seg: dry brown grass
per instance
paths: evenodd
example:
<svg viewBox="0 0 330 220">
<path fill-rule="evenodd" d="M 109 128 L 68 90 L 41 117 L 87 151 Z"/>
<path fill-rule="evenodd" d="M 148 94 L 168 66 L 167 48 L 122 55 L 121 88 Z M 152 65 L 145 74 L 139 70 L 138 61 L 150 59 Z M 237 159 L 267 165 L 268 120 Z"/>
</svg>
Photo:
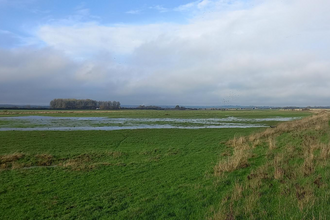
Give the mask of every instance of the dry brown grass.
<svg viewBox="0 0 330 220">
<path fill-rule="evenodd" d="M 11 169 L 20 169 L 26 166 L 25 165 L 25 164 L 18 163 L 16 162 L 12 162 L 11 167 Z"/>
<path fill-rule="evenodd" d="M 238 147 L 242 146 L 245 142 L 246 144 L 246 138 L 244 137 L 234 137 L 233 139 L 228 141 L 227 144 L 228 145 L 235 148 Z"/>
<path fill-rule="evenodd" d="M 256 207 L 259 200 L 259 196 L 258 193 L 250 193 L 245 197 L 245 201 L 244 208 L 243 206 L 245 216 L 249 217 L 247 218 L 250 219 L 255 219 L 254 217 L 254 213 L 255 207 Z"/>
<path fill-rule="evenodd" d="M 102 166 L 107 166 L 111 165 L 118 166 L 127 166 L 123 163 L 118 163 L 114 164 L 106 161 L 100 162 L 100 158 L 103 158 L 107 160 L 116 159 L 120 158 L 126 155 L 125 153 L 118 151 L 114 151 L 112 152 L 106 152 L 103 154 L 84 154 L 78 155 L 72 158 L 57 158 L 52 155 L 48 154 L 41 154 L 31 155 L 20 153 L 16 153 L 5 155 L 0 155 L 0 170 L 13 169 L 19 169 L 33 167 L 44 167 L 57 166 L 77 171 L 82 170 L 88 170 L 96 168 Z M 23 161 L 19 159 L 25 158 L 26 159 Z"/>
<path fill-rule="evenodd" d="M 275 137 L 269 137 L 268 140 L 269 145 L 269 149 L 271 150 L 276 148 L 276 144 Z"/>
<path fill-rule="evenodd" d="M 86 169 L 86 164 L 76 159 L 69 159 L 67 160 L 62 163 L 60 163 L 60 167 L 61 166 L 65 168 L 69 168 L 73 170 L 76 170 L 77 171 Z"/>
<path fill-rule="evenodd" d="M 38 164 L 36 165 L 41 166 L 50 166 L 53 162 L 54 160 L 52 155 L 46 154 L 37 154 L 39 155 L 35 155 L 35 159 L 36 157 L 38 161 Z"/>
<path fill-rule="evenodd" d="M 282 154 L 278 155 L 277 154 L 274 158 L 273 162 L 274 168 L 274 179 L 277 179 L 278 180 L 283 178 L 285 171 L 282 167 L 283 165 L 284 155 Z"/>
<path fill-rule="evenodd" d="M 328 145 L 322 144 L 320 147 L 320 151 L 319 158 L 322 160 L 327 160 L 329 158 L 330 154 L 330 146 Z"/>
<path fill-rule="evenodd" d="M 219 211 L 214 211 L 214 207 L 212 207 L 211 213 L 212 211 L 213 215 L 209 220 L 234 220 L 235 218 L 235 211 L 233 208 L 232 202 L 231 204 L 230 202 L 229 208 L 226 207 L 226 204 L 232 200 L 228 197 L 224 197 L 222 200 L 221 204 L 218 210 Z"/>
<path fill-rule="evenodd" d="M 73 171 L 82 171 L 91 170 L 95 168 L 97 164 L 89 163 L 88 164 L 88 160 L 82 160 L 78 158 L 74 158 L 76 159 L 70 159 L 66 160 L 58 165 L 65 168 L 67 168 Z"/>
<path fill-rule="evenodd" d="M 81 154 L 83 155 L 79 155 L 73 158 L 67 159 L 60 163 L 59 165 L 63 167 L 72 169 L 73 170 L 78 170 L 76 171 L 82 170 L 89 169 L 90 163 L 92 159 L 92 155 L 86 154 Z"/>
<path fill-rule="evenodd" d="M 9 168 L 14 169 L 21 168 L 22 165 L 21 165 L 15 161 L 17 161 L 25 157 L 25 154 L 21 153 L 12 153 L 14 154 L 0 155 L 0 170 L 9 169 Z"/>
<path fill-rule="evenodd" d="M 313 192 L 314 191 L 313 188 L 312 188 L 308 186 L 301 186 L 298 184 L 296 184 L 295 187 L 295 194 L 298 205 L 298 206 L 301 211 L 305 209 L 313 206 L 316 199 Z"/>
<path fill-rule="evenodd" d="M 14 153 L 12 154 L 4 155 L 0 155 L 0 163 L 4 163 L 17 161 L 18 160 L 24 157 L 26 155 L 22 153 Z"/>
<path fill-rule="evenodd" d="M 314 130 L 318 129 L 322 129 L 327 126 L 327 122 L 329 121 L 329 116 L 328 112 L 321 112 L 321 113 L 304 118 L 303 119 L 289 122 L 282 123 L 276 126 L 276 128 L 271 129 L 269 128 L 262 132 L 258 134 L 252 134 L 255 136 L 255 140 L 257 138 L 264 138 L 273 137 L 277 134 L 282 134 L 282 133 L 295 131 L 296 132 L 313 128 Z"/>
<path fill-rule="evenodd" d="M 233 147 L 234 149 L 232 156 L 230 156 L 222 160 L 214 167 L 214 171 L 215 175 L 219 175 L 225 172 L 230 172 L 235 170 L 239 168 L 243 168 L 248 166 L 248 160 L 251 155 L 251 149 L 255 148 L 258 145 L 266 139 L 268 143 L 269 149 L 271 150 L 276 148 L 276 137 L 282 133 L 293 132 L 298 132 L 303 130 L 319 128 L 324 129 L 327 125 L 328 127 L 329 115 L 326 111 L 321 113 L 296 121 L 287 122 L 279 124 L 276 128 L 269 128 L 262 132 L 245 137 L 235 137 L 231 140 L 227 142 L 227 145 Z M 303 146 L 305 146 L 304 151 L 308 150 L 311 155 L 310 150 L 314 151 L 316 148 L 313 149 L 311 146 L 315 145 L 315 138 L 308 136 L 304 138 Z M 312 163 L 309 155 L 305 162 L 305 166 L 307 170 L 311 168 Z M 325 148 L 323 148 L 322 158 L 329 156 L 330 150 L 329 151 Z M 282 172 L 278 170 L 278 175 Z"/>
<path fill-rule="evenodd" d="M 302 171 L 305 176 L 309 176 L 310 174 L 314 173 L 315 168 L 314 161 L 314 155 L 312 154 L 310 154 L 306 157 L 305 158 L 304 162 L 302 166 Z"/>
<path fill-rule="evenodd" d="M 220 161 L 214 168 L 214 171 L 215 175 L 220 175 L 225 172 L 230 172 L 235 170 L 239 168 L 243 168 L 249 166 L 248 161 L 251 155 L 252 154 L 247 151 L 250 149 L 250 146 L 246 144 L 242 145 L 236 145 L 235 149 L 234 147 L 233 155 L 228 157 L 224 160 Z"/>
<path fill-rule="evenodd" d="M 235 183 L 232 195 L 232 200 L 236 201 L 240 199 L 242 196 L 242 194 L 244 190 L 243 186 L 237 182 L 235 182 Z"/>
<path fill-rule="evenodd" d="M 284 169 L 283 169 L 279 167 L 275 167 L 274 170 L 274 178 L 278 180 L 283 178 L 284 174 Z"/>
<path fill-rule="evenodd" d="M 4 155 L 0 156 L 0 169 L 17 169 L 34 166 L 51 166 L 54 161 L 54 159 L 52 155 L 46 154 L 40 154 L 32 156 L 21 153 L 13 153 L 15 154 Z M 19 161 L 19 160 L 23 158 L 26 157 L 29 162 L 25 162 L 23 163 Z M 32 159 L 35 158 L 36 160 Z"/>
<path fill-rule="evenodd" d="M 73 158 L 63 160 L 59 165 L 60 166 L 66 168 L 70 170 L 79 171 L 86 171 L 94 169 L 103 166 L 127 166 L 125 165 L 127 164 L 118 162 L 116 163 L 112 163 L 105 161 L 97 161 L 97 159 L 102 156 L 100 155 L 95 155 L 83 154 L 77 156 Z M 117 159 L 127 154 L 124 153 L 119 151 L 115 151 L 113 152 L 106 152 L 103 156 L 109 157 L 109 156 L 115 159 Z"/>
<path fill-rule="evenodd" d="M 112 152 L 107 152 L 107 155 L 111 156 L 116 159 L 121 157 L 125 155 L 125 153 L 118 151 L 114 151 Z"/>
</svg>

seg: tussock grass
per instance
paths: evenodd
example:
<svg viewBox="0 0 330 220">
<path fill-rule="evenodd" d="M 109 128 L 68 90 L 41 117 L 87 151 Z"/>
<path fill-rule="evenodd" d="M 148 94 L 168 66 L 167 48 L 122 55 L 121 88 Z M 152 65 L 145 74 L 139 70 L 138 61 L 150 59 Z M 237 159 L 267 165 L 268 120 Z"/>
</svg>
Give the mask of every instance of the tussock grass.
<svg viewBox="0 0 330 220">
<path fill-rule="evenodd" d="M 25 154 L 16 152 L 16 153 L 4 155 L 0 155 L 0 171 L 4 169 L 6 169 L 10 167 L 19 168 L 20 166 L 15 162 L 23 158 L 24 158 Z"/>
<path fill-rule="evenodd" d="M 0 155 L 0 162 L 2 163 L 13 162 L 18 160 L 24 157 L 25 155 L 22 153 L 12 153 L 14 154 Z"/>
<path fill-rule="evenodd" d="M 238 180 L 232 185 L 232 190 L 225 198 L 219 206 L 219 210 L 213 213 L 210 219 L 286 219 L 290 218 L 297 219 L 322 219 L 330 214 L 325 208 L 328 206 L 328 199 L 330 195 L 330 187 L 327 183 L 330 179 L 328 172 L 330 165 L 328 159 L 330 156 L 330 149 L 329 138 L 330 130 L 329 126 L 330 116 L 328 112 L 323 111 L 315 115 L 296 121 L 287 122 L 279 124 L 276 128 L 269 128 L 262 132 L 253 134 L 246 137 L 235 138 L 227 142 L 227 146 L 232 148 L 232 155 L 225 157 L 217 163 L 214 169 L 214 174 L 220 178 L 224 182 L 231 179 L 235 176 Z"/>
</svg>

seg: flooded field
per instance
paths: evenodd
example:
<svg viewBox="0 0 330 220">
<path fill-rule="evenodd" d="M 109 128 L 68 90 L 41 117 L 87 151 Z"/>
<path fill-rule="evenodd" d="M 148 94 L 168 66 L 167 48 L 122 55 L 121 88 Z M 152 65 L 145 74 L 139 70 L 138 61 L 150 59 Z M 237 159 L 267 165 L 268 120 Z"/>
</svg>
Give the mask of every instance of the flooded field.
<svg viewBox="0 0 330 220">
<path fill-rule="evenodd" d="M 259 118 L 243 118 L 235 117 L 192 119 L 168 118 L 118 118 L 96 117 L 62 117 L 40 116 L 23 116 L 19 117 L 2 117 L 0 120 L 0 131 L 16 130 L 27 131 L 36 130 L 34 131 L 53 130 L 63 131 L 72 130 L 110 130 L 133 129 L 143 129 L 176 128 L 189 129 L 212 128 L 241 128 L 262 127 L 266 127 L 273 122 L 275 123 L 300 119 L 300 117 L 281 117 Z"/>
</svg>

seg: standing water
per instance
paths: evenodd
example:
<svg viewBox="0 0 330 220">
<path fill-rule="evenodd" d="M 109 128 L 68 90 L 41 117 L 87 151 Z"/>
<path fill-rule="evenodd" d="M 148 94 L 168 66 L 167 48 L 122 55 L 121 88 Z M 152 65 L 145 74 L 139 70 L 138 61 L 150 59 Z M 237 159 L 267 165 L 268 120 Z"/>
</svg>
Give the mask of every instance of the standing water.
<svg viewBox="0 0 330 220">
<path fill-rule="evenodd" d="M 16 130 L 27 131 L 37 131 L 54 130 L 58 131 L 81 130 L 111 130 L 134 129 L 154 129 L 165 128 L 169 129 L 173 128 L 188 129 L 213 128 L 240 128 L 263 127 L 267 127 L 266 122 L 280 122 L 301 119 L 298 117 L 284 117 L 262 118 L 256 118 L 252 119 L 232 117 L 220 118 L 196 119 L 165 118 L 118 118 L 96 117 L 61 117 L 39 116 L 22 116 L 20 117 L 4 117 L 0 118 L 0 131 Z"/>
</svg>

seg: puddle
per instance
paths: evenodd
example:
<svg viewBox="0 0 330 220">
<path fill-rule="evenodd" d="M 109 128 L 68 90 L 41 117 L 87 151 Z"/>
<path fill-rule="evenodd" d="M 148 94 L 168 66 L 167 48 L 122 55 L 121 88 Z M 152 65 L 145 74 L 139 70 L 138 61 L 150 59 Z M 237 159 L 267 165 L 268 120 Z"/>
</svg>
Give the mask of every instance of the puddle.
<svg viewBox="0 0 330 220">
<path fill-rule="evenodd" d="M 165 118 L 117 118 L 95 117 L 62 117 L 40 116 L 22 116 L 20 117 L 4 117 L 0 118 L 0 131 L 16 130 L 27 131 L 43 131 L 47 130 L 58 131 L 83 130 L 111 130 L 134 129 L 154 129 L 165 128 L 170 129 L 174 128 L 185 129 L 216 128 L 240 128 L 263 127 L 269 127 L 262 122 L 277 121 L 281 121 L 279 122 L 301 119 L 298 117 L 284 117 L 262 118 L 256 118 L 252 119 L 232 117 L 220 118 L 196 119 Z"/>
</svg>

